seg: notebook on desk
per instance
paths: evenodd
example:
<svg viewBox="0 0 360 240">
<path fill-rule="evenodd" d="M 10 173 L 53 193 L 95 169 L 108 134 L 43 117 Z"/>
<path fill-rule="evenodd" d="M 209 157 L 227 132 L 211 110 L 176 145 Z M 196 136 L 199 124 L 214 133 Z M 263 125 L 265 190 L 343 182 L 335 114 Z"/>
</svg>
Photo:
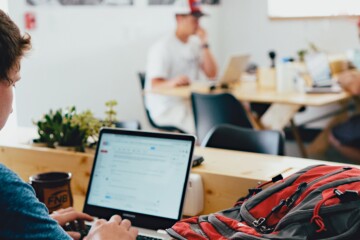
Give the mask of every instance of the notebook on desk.
<svg viewBox="0 0 360 240">
<path fill-rule="evenodd" d="M 338 84 L 336 79 L 331 77 L 331 73 L 330 66 L 327 55 L 324 53 L 313 53 L 315 54 L 310 54 L 306 56 L 305 61 L 309 74 L 312 79 L 312 86 L 305 89 L 306 93 L 338 93 L 342 92 L 342 88 Z"/>
<path fill-rule="evenodd" d="M 216 88 L 216 87 L 227 88 L 231 85 L 235 84 L 240 82 L 242 74 L 245 70 L 249 60 L 250 56 L 248 55 L 243 55 L 239 54 L 241 55 L 234 55 L 230 57 L 229 58 L 226 64 L 219 80 L 210 84 L 210 90 L 212 90 Z"/>
<path fill-rule="evenodd" d="M 109 219 L 112 215 L 117 214 L 124 219 L 129 219 L 135 227 L 139 229 L 139 239 L 171 239 L 165 234 L 160 233 L 156 230 L 169 228 L 181 218 L 190 169 L 195 140 L 193 136 L 188 135 L 155 133 L 114 129 L 101 129 L 100 136 L 92 170 L 83 212 L 99 218 Z"/>
</svg>

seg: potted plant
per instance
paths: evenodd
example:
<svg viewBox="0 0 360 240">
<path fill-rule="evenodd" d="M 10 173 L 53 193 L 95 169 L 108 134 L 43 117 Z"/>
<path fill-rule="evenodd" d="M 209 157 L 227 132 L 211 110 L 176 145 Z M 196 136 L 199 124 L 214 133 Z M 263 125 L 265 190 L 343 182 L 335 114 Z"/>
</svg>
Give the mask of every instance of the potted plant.
<svg viewBox="0 0 360 240">
<path fill-rule="evenodd" d="M 105 120 L 102 122 L 104 123 L 103 126 L 106 127 L 115 127 L 115 124 L 117 120 L 116 117 L 117 113 L 114 109 L 114 107 L 118 104 L 116 100 L 110 100 L 105 103 L 105 105 L 108 109 L 105 112 L 105 116 L 106 114 Z"/>
<path fill-rule="evenodd" d="M 116 121 L 116 112 L 114 108 L 118 103 L 114 100 L 104 103 L 108 109 L 105 111 L 106 116 L 105 120 L 101 121 L 94 117 L 93 113 L 89 110 L 77 114 L 76 108 L 74 106 L 67 108 L 64 112 L 61 108 L 55 112 L 51 110 L 38 121 L 34 123 L 38 129 L 39 138 L 32 141 L 37 146 L 40 142 L 42 146 L 55 147 L 58 149 L 78 151 L 84 152 L 87 146 L 95 146 L 98 140 L 98 135 L 101 127 L 115 127 Z"/>
<path fill-rule="evenodd" d="M 38 121 L 33 123 L 37 126 L 39 138 L 35 139 L 33 139 L 33 144 L 37 146 L 41 146 L 54 147 L 54 143 L 56 142 L 58 138 L 57 133 L 58 133 L 58 129 L 60 129 L 62 124 L 62 113 L 61 109 L 54 112 L 51 110 L 46 114 Z"/>
<path fill-rule="evenodd" d="M 57 143 L 57 148 L 79 151 L 84 152 L 89 139 L 90 137 L 93 141 L 97 141 L 97 136 L 101 126 L 101 122 L 94 117 L 92 112 L 88 110 L 78 114 L 75 107 L 70 107 L 67 111 L 63 116 L 63 120 L 62 125 L 58 134 L 55 135 L 59 136 Z"/>
</svg>

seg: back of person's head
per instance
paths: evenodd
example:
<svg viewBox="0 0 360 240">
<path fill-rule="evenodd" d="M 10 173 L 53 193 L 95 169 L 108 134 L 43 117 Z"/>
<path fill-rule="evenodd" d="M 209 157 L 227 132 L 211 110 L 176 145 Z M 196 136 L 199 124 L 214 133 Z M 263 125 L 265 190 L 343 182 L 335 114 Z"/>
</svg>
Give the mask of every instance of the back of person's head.
<svg viewBox="0 0 360 240">
<path fill-rule="evenodd" d="M 26 34 L 22 36 L 19 29 L 6 13 L 0 10 L 0 82 L 5 82 L 6 80 L 9 84 L 13 83 L 9 76 L 9 71 L 15 67 L 19 67 L 21 57 L 23 56 L 25 52 L 31 48 L 30 35 Z"/>
</svg>

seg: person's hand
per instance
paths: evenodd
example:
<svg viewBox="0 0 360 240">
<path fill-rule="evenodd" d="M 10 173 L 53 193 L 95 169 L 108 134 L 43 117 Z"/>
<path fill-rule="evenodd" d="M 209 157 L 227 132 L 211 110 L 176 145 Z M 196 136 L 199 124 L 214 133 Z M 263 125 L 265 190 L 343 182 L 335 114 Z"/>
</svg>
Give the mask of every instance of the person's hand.
<svg viewBox="0 0 360 240">
<path fill-rule="evenodd" d="M 346 71 L 338 75 L 338 81 L 341 85 L 342 83 L 344 84 L 354 81 L 354 79 L 359 79 L 360 77 L 360 73 L 356 71 Z"/>
<path fill-rule="evenodd" d="M 339 83 L 344 89 L 348 91 L 354 95 L 359 95 L 360 93 L 360 72 L 356 71 L 347 71 L 338 75 L 338 79 L 337 77 Z"/>
<path fill-rule="evenodd" d="M 83 240 L 108 240 L 112 239 L 127 240 L 135 240 L 138 234 L 138 230 L 131 226 L 131 222 L 127 219 L 123 220 L 117 215 L 113 215 L 109 221 L 102 219 L 96 221 L 93 225 L 88 235 Z"/>
<path fill-rule="evenodd" d="M 184 75 L 176 77 L 171 80 L 170 81 L 171 86 L 173 87 L 186 86 L 190 84 L 190 79 L 186 76 L 182 76 Z"/>
<path fill-rule="evenodd" d="M 92 221 L 93 219 L 90 215 L 83 213 L 78 212 L 76 211 L 71 207 L 67 208 L 58 210 L 53 212 L 50 216 L 52 218 L 57 221 L 59 225 L 63 227 L 67 224 L 70 224 L 71 229 L 84 229 L 85 227 L 84 221 Z M 74 239 L 80 239 L 81 235 L 77 232 L 69 231 L 67 233 Z"/>
<path fill-rule="evenodd" d="M 199 38 L 200 39 L 202 44 L 207 44 L 208 40 L 207 33 L 200 25 L 197 30 L 196 34 Z"/>
</svg>

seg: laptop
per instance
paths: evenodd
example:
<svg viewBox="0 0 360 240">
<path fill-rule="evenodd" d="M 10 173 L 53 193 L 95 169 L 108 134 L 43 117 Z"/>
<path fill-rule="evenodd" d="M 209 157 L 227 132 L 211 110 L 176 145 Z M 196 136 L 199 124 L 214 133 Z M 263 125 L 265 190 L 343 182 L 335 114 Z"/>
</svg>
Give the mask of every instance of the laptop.
<svg viewBox="0 0 360 240">
<path fill-rule="evenodd" d="M 250 56 L 248 55 L 234 55 L 230 57 L 229 58 L 222 74 L 222 76 L 213 86 L 215 89 L 217 85 L 223 88 L 227 88 L 230 86 L 240 82 L 242 74 L 245 70 L 249 60 Z"/>
<path fill-rule="evenodd" d="M 309 74 L 312 79 L 312 86 L 305 89 L 306 93 L 338 93 L 342 92 L 342 88 L 340 87 L 335 79 L 331 77 L 331 73 L 330 66 L 327 55 L 324 53 L 315 53 L 313 54 L 308 54 L 305 58 L 305 63 Z"/>
<path fill-rule="evenodd" d="M 195 137 L 190 135 L 161 133 L 104 128 L 101 130 L 92 170 L 83 212 L 99 218 L 109 219 L 112 215 L 117 214 L 124 219 L 129 219 L 134 227 L 139 228 L 139 239 L 171 239 L 163 230 L 172 226 L 182 217 L 182 212 L 192 161 Z"/>
</svg>

